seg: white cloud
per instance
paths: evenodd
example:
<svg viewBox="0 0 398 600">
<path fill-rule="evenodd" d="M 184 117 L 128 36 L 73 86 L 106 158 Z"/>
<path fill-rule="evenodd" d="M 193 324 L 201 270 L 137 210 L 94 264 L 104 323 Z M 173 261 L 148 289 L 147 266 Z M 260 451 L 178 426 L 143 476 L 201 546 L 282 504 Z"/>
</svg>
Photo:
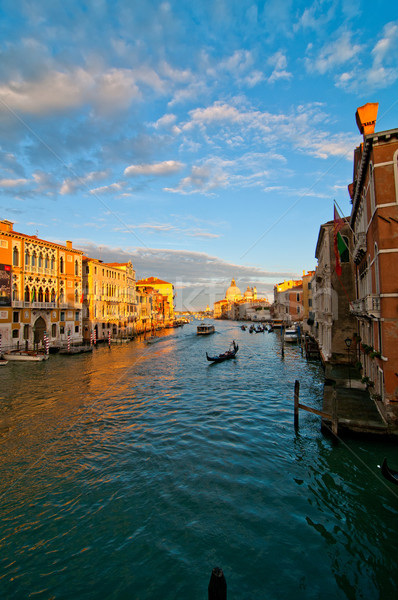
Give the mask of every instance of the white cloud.
<svg viewBox="0 0 398 600">
<path fill-rule="evenodd" d="M 356 58 L 363 49 L 363 46 L 356 44 L 351 41 L 352 33 L 348 31 L 343 31 L 338 38 L 324 45 L 324 47 L 316 52 L 316 58 L 311 58 L 307 57 L 305 60 L 306 67 L 309 72 L 317 72 L 321 74 L 324 74 L 337 68 Z M 313 47 L 311 50 L 315 50 Z"/>
<path fill-rule="evenodd" d="M 25 185 L 29 183 L 29 180 L 20 178 L 18 179 L 0 179 L 0 187 L 7 188 L 12 188 L 21 186 Z"/>
<path fill-rule="evenodd" d="M 125 184 L 125 182 L 120 182 L 122 183 L 113 183 L 109 185 L 100 187 L 90 190 L 90 194 L 94 195 L 103 194 L 109 194 L 122 191 Z"/>
<path fill-rule="evenodd" d="M 83 188 L 87 188 L 87 184 L 90 184 L 95 181 L 99 181 L 104 179 L 109 175 L 109 171 L 94 171 L 82 176 L 65 179 L 62 184 L 60 191 L 61 195 L 71 194 L 75 193 L 78 189 Z"/>
<path fill-rule="evenodd" d="M 171 160 L 165 161 L 159 163 L 147 164 L 131 165 L 124 170 L 124 176 L 136 176 L 145 175 L 160 176 L 172 174 L 177 172 L 181 170 L 184 165 L 178 161 Z"/>
</svg>

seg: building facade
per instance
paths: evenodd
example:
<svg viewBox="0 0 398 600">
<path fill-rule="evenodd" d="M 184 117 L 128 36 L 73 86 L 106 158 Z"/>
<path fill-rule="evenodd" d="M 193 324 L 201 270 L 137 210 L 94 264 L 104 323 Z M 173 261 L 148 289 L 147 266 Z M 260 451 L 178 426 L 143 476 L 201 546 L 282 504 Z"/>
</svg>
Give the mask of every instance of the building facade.
<svg viewBox="0 0 398 600">
<path fill-rule="evenodd" d="M 119 338 L 132 337 L 135 333 L 135 323 L 137 316 L 135 297 L 135 273 L 131 262 L 125 263 L 104 263 L 99 259 L 83 257 L 83 331 L 85 341 L 90 341 L 94 336 L 94 340 L 103 341 L 109 338 L 109 333 L 112 338 Z"/>
<path fill-rule="evenodd" d="M 341 258 L 341 275 L 336 270 L 336 260 L 334 239 L 335 231 L 335 224 L 333 220 L 321 225 L 318 237 L 315 255 L 318 261 L 313 282 L 312 299 L 315 322 L 311 329 L 318 344 L 321 356 L 323 362 L 351 362 L 355 355 L 354 344 L 349 353 L 345 340 L 348 339 L 353 340 L 356 332 L 356 322 L 351 313 L 351 304 L 355 297 L 354 275 L 353 264 L 351 260 L 352 242 L 352 235 L 349 224 L 346 222 L 342 227 L 340 232 L 347 246 L 347 250 Z"/>
<path fill-rule="evenodd" d="M 0 327 L 2 349 L 42 347 L 46 335 L 50 347 L 57 347 L 67 344 L 68 335 L 73 343 L 82 341 L 82 252 L 72 248 L 72 242 L 67 241 L 65 246 L 14 231 L 13 223 L 2 219 L 0 226 Z"/>
<path fill-rule="evenodd" d="M 348 187 L 352 202 L 351 224 L 354 234 L 353 258 L 355 265 L 355 273 L 357 297 L 351 310 L 358 323 L 358 333 L 361 342 L 358 357 L 363 367 L 363 373 L 374 395 L 379 399 L 387 412 L 393 410 L 397 417 L 398 399 L 398 213 L 398 129 L 374 133 L 377 111 L 377 104 L 368 104 L 359 108 L 356 114 L 358 127 L 363 135 L 363 143 L 354 151 L 353 183 Z"/>
</svg>

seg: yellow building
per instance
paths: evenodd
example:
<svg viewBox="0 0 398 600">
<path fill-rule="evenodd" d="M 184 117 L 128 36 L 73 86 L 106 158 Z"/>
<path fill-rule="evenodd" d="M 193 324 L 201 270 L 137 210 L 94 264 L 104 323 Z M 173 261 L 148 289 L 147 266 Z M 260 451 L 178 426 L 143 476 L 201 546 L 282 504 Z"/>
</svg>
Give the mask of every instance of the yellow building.
<svg viewBox="0 0 398 600">
<path fill-rule="evenodd" d="M 155 277 L 147 277 L 149 278 L 142 279 L 136 282 L 136 285 L 142 287 L 151 287 L 158 294 L 162 296 L 163 300 L 158 302 L 156 307 L 152 307 L 156 310 L 156 316 L 157 324 L 161 326 L 171 324 L 174 320 L 175 317 L 174 312 L 174 288 L 173 284 Z"/>
<path fill-rule="evenodd" d="M 72 241 L 67 241 L 65 246 L 14 231 L 12 222 L 3 219 L 0 223 L 0 329 L 2 350 L 21 347 L 43 346 L 45 333 L 49 340 L 50 347 L 58 347 L 66 344 L 69 333 L 72 342 L 82 342 L 82 252 L 72 248 Z"/>
<path fill-rule="evenodd" d="M 132 263 L 105 263 L 96 258 L 83 257 L 83 320 L 84 338 L 87 342 L 93 335 L 97 341 L 107 341 L 110 332 L 112 338 L 119 338 L 132 337 L 135 333 L 136 308 L 135 293 L 135 274 Z"/>
</svg>

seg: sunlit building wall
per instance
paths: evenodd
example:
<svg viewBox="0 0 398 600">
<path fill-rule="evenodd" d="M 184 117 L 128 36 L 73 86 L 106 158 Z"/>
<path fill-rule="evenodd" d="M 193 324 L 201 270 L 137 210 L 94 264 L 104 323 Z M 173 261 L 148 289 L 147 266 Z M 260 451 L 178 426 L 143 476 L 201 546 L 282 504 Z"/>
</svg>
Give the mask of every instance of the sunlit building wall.
<svg viewBox="0 0 398 600">
<path fill-rule="evenodd" d="M 66 246 L 14 231 L 12 222 L 3 219 L 0 223 L 0 329 L 2 348 L 42 347 L 44 343 L 44 337 L 47 336 L 50 346 L 58 347 L 66 343 L 68 334 L 72 342 L 80 342 L 82 338 L 82 251 L 73 249 L 71 241 L 66 241 Z"/>
</svg>

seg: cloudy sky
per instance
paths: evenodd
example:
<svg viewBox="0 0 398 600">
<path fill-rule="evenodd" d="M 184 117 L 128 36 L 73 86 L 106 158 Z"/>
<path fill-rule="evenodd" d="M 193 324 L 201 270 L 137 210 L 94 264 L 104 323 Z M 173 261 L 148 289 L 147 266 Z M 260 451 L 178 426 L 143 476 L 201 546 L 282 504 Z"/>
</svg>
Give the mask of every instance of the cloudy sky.
<svg viewBox="0 0 398 600">
<path fill-rule="evenodd" d="M 320 224 L 332 218 L 334 197 L 347 215 L 351 209 L 346 186 L 351 182 L 353 150 L 362 141 L 355 122 L 355 109 L 367 102 L 379 102 L 377 131 L 398 127 L 398 14 L 394 4 L 381 0 L 262 0 L 141 1 L 121 0 L 41 0 L 37 2 L 0 0 L 0 217 L 14 221 L 15 230 L 63 243 L 69 238 L 76 246 L 105 261 L 132 259 L 139 278 L 154 275 L 172 281 L 177 287 L 177 307 L 200 307 L 220 299 L 233 276 L 243 291 L 247 285 L 256 285 L 261 295 L 269 295 L 274 284 L 315 267 L 314 252 Z"/>
</svg>

